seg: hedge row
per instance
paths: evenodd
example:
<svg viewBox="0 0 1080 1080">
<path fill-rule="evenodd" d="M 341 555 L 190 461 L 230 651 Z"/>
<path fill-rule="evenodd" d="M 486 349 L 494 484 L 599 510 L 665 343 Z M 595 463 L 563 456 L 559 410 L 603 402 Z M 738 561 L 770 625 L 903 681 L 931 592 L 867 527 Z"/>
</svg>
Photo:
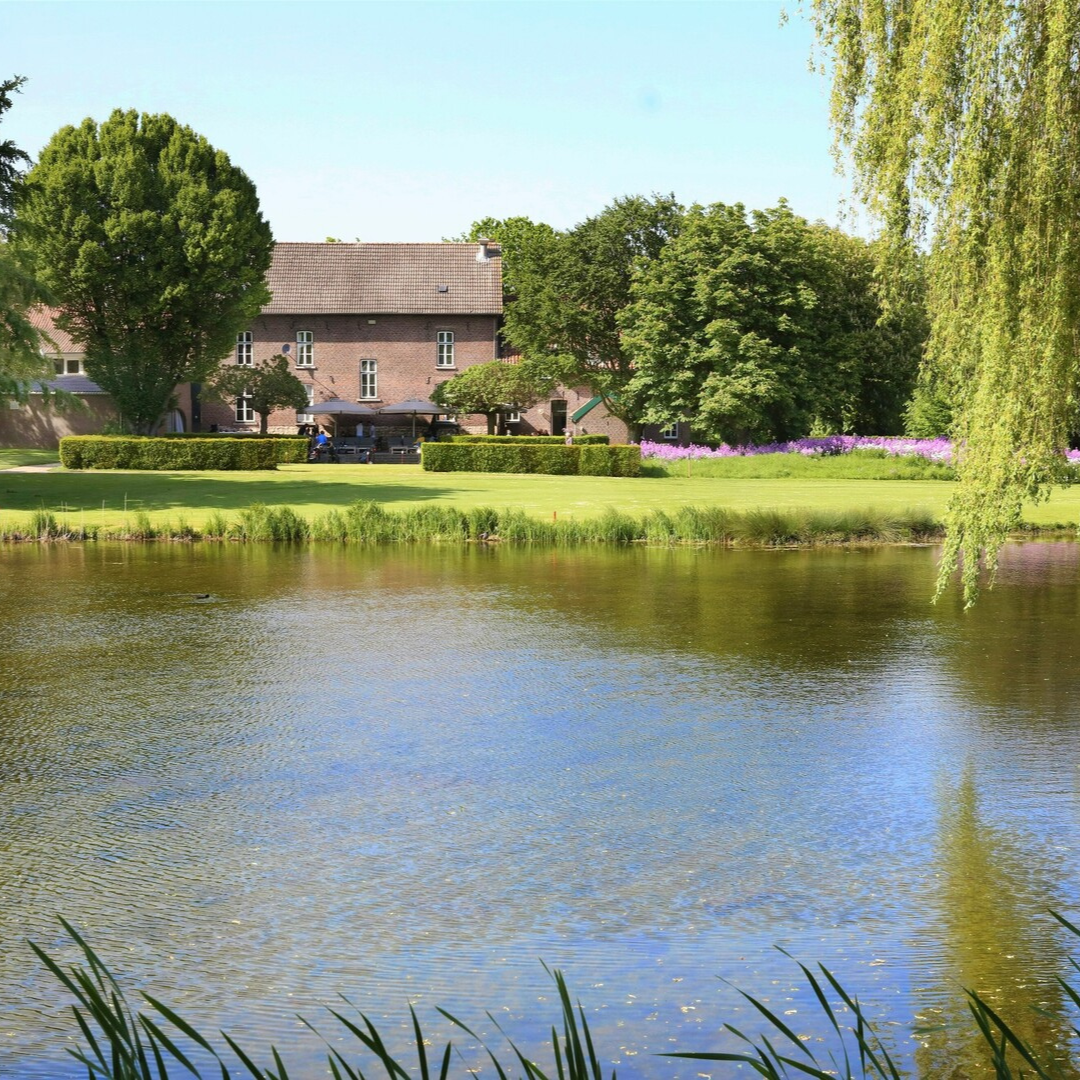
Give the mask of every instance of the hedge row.
<svg viewBox="0 0 1080 1080">
<path fill-rule="evenodd" d="M 532 445 L 565 445 L 565 436 L 559 436 L 481 435 L 451 435 L 446 441 L 457 443 L 477 444 L 508 443 Z M 600 434 L 594 435 L 573 435 L 573 445 L 609 444 L 609 436 Z"/>
<path fill-rule="evenodd" d="M 68 436 L 60 440 L 61 463 L 68 469 L 120 469 L 174 471 L 179 470 L 274 470 L 279 463 L 299 463 L 307 460 L 308 442 L 304 437 L 258 439 L 249 437 L 230 438 L 218 435 L 210 437 Z"/>
<path fill-rule="evenodd" d="M 531 473 L 563 475 L 639 476 L 641 463 L 640 448 L 635 445 L 590 445 L 580 446 L 523 444 L 521 439 L 513 438 L 515 445 L 489 444 L 425 443 L 422 449 L 422 466 L 426 471 L 459 472 Z"/>
</svg>

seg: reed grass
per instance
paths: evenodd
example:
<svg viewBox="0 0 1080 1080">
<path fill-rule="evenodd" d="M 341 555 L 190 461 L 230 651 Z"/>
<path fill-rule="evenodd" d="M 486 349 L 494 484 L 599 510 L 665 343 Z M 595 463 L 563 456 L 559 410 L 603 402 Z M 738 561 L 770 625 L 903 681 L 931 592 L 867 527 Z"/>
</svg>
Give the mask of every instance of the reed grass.
<svg viewBox="0 0 1080 1080">
<path fill-rule="evenodd" d="M 182 517 L 176 522 L 151 518 L 145 511 L 136 512 L 120 529 L 74 527 L 48 510 L 34 510 L 25 529 L 0 530 L 0 539 L 9 541 L 82 540 L 232 540 L 246 542 L 302 543 L 312 541 L 367 544 L 497 542 L 515 544 L 572 546 L 591 544 L 705 544 L 729 546 L 772 547 L 854 543 L 932 542 L 942 536 L 942 528 L 929 510 L 890 511 L 870 509 L 789 509 L 765 508 L 740 511 L 720 506 L 684 506 L 671 511 L 654 509 L 639 516 L 611 508 L 596 516 L 543 519 L 516 508 L 500 510 L 484 506 L 465 509 L 432 504 L 393 510 L 366 499 L 307 519 L 288 506 L 250 505 L 231 519 L 218 510 L 210 514 L 201 532 Z"/>
<path fill-rule="evenodd" d="M 201 1056 L 214 1062 L 214 1076 L 230 1080 L 236 1067 L 257 1080 L 291 1080 L 287 1064 L 275 1046 L 268 1047 L 272 1068 L 257 1065 L 254 1055 L 221 1030 L 220 1049 L 171 1008 L 144 990 L 140 1009 L 133 1009 L 116 979 L 82 936 L 62 918 L 61 924 L 83 958 L 65 969 L 33 941 L 30 948 L 75 1000 L 72 1010 L 84 1044 L 66 1048 L 94 1080 L 169 1080 L 169 1076 L 203 1076 L 195 1060 Z M 728 1022 L 721 1027 L 744 1048 L 726 1052 L 706 1050 L 668 1051 L 659 1057 L 743 1066 L 767 1080 L 807 1077 L 823 1080 L 902 1080 L 906 1073 L 877 1031 L 862 1004 L 823 964 L 811 969 L 782 950 L 798 967 L 823 1020 L 818 1039 L 796 1034 L 784 1019 L 754 995 L 735 988 L 756 1015 L 763 1030 L 750 1035 Z M 392 1051 L 374 1022 L 343 997 L 351 1011 L 328 1009 L 335 1023 L 356 1040 L 357 1050 L 346 1049 L 338 1030 L 330 1040 L 305 1018 L 302 1023 L 322 1038 L 328 1050 L 328 1073 L 337 1080 L 365 1080 L 364 1066 L 369 1058 L 392 1080 L 448 1080 L 452 1063 L 458 1059 L 463 1074 L 472 1075 L 478 1070 L 450 1041 L 432 1058 L 417 1012 L 409 1006 L 413 1043 L 407 1054 Z M 490 1012 L 485 1014 L 505 1042 L 497 1049 L 451 1013 L 439 1007 L 438 1013 L 472 1040 L 500 1080 L 509 1080 L 514 1073 L 524 1080 L 603 1080 L 604 1070 L 581 1003 L 572 999 L 562 972 L 545 968 L 557 987 L 561 1029 L 551 1026 L 552 1063 L 545 1067 L 523 1053 Z M 976 1069 L 1000 1080 L 1052 1080 L 1071 1075 L 1080 1067 L 1080 1046 L 1033 1045 L 976 990 L 963 990 L 984 1057 Z M 1059 977 L 1067 1001 L 1080 1012 L 1080 992 Z M 1080 939 L 1080 930 L 1063 916 L 1050 912 L 1069 933 Z M 968 1075 L 965 1064 L 958 1063 L 953 1075 Z M 924 1038 L 927 1030 L 912 1027 L 911 1035 Z"/>
</svg>

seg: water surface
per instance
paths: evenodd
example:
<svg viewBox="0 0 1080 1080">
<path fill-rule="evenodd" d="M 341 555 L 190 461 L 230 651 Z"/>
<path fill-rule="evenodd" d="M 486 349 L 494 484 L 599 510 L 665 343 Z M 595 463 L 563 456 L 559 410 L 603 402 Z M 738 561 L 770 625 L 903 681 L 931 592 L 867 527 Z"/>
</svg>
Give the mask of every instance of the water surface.
<svg viewBox="0 0 1080 1080">
<path fill-rule="evenodd" d="M 24 945 L 28 937 L 69 958 L 54 916 L 75 921 L 130 988 L 147 987 L 208 1031 L 224 1025 L 246 1046 L 285 1045 L 300 1077 L 327 1075 L 315 1041 L 297 1025 L 343 992 L 394 1032 L 412 1003 L 437 1031 L 436 1003 L 489 1031 L 485 1009 L 538 1053 L 555 1008 L 541 960 L 562 968 L 587 1007 L 604 1056 L 625 1077 L 693 1077 L 707 1068 L 658 1056 L 671 1049 L 731 1049 L 723 1022 L 754 1026 L 727 979 L 769 1000 L 802 1035 L 824 1030 L 780 945 L 806 961 L 823 961 L 869 1003 L 912 1073 L 943 1077 L 970 1052 L 962 1027 L 910 1044 L 914 1020 L 964 1024 L 963 984 L 1017 1011 L 1030 1036 L 1065 1039 L 1063 1024 L 1022 1011 L 1032 1001 L 1054 1012 L 1069 947 L 1045 909 L 1077 913 L 1080 609 L 1075 546 L 1032 543 L 1007 550 L 999 586 L 966 614 L 953 599 L 931 607 L 932 549 L 754 552 L 697 550 L 287 549 L 205 545 L 23 546 L 2 551 L 0 685 L 0 1077 L 84 1076 L 62 1054 L 73 1031 L 64 996 Z"/>
</svg>

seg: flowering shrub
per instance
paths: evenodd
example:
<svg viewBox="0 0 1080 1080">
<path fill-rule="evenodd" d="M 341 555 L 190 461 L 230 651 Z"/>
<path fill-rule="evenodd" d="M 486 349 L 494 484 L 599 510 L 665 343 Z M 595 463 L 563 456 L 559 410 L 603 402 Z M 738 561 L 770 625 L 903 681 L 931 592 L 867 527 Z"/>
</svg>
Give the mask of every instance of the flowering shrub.
<svg viewBox="0 0 1080 1080">
<path fill-rule="evenodd" d="M 890 456 L 915 455 L 931 461 L 949 465 L 953 464 L 953 443 L 947 438 L 921 439 L 900 437 L 835 435 L 759 445 L 731 446 L 724 444 L 714 448 L 698 445 L 683 446 L 646 441 L 641 442 L 642 458 L 668 461 L 704 458 L 716 458 L 770 454 L 798 453 L 807 456 L 827 456 L 845 454 L 855 450 L 872 450 L 881 451 Z M 1068 450 L 1065 457 L 1073 464 L 1080 464 L 1080 450 Z"/>
<path fill-rule="evenodd" d="M 871 450 L 882 451 L 890 456 L 917 455 L 931 461 L 947 464 L 952 464 L 953 447 L 950 440 L 942 438 L 926 439 L 835 435 L 759 445 L 730 446 L 726 444 L 713 448 L 698 445 L 682 446 L 645 441 L 641 443 L 642 458 L 674 460 L 794 453 L 810 456 L 829 456 L 845 454 L 855 450 Z"/>
</svg>

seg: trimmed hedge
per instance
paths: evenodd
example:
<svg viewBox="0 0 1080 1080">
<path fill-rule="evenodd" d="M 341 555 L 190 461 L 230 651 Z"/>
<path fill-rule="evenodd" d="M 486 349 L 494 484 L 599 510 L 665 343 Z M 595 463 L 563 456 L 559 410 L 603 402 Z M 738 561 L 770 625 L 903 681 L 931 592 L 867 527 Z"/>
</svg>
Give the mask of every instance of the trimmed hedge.
<svg viewBox="0 0 1080 1080">
<path fill-rule="evenodd" d="M 546 445 L 525 442 L 521 437 L 512 437 L 513 446 L 506 443 L 425 443 L 422 448 L 422 466 L 426 471 L 449 472 L 482 472 L 562 475 L 639 476 L 641 463 L 640 449 L 637 445 L 621 446 L 593 445 L 582 446 Z"/>
<path fill-rule="evenodd" d="M 274 470 L 278 463 L 299 463 L 307 460 L 308 441 L 303 437 L 253 438 L 245 435 L 239 438 L 214 435 L 209 437 L 69 436 L 60 439 L 60 456 L 62 464 L 68 469 L 121 469 L 162 471 L 203 470 L 237 471 Z"/>
<path fill-rule="evenodd" d="M 467 435 L 454 435 L 445 440 L 454 443 L 478 444 L 507 443 L 533 445 L 565 445 L 565 436 L 559 436 L 477 435 L 473 434 Z M 573 445 L 598 444 L 609 444 L 609 435 L 575 435 L 573 439 Z"/>
</svg>

